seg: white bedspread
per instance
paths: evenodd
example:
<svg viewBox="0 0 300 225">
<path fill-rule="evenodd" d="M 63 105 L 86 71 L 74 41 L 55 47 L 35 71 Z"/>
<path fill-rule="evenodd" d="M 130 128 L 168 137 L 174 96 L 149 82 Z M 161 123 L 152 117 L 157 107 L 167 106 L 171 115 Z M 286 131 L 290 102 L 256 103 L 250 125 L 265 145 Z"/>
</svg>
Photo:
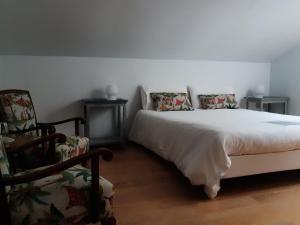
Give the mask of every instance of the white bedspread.
<svg viewBox="0 0 300 225">
<path fill-rule="evenodd" d="M 150 149 L 165 159 L 174 163 L 191 182 L 194 185 L 205 185 L 206 193 L 211 197 L 215 197 L 219 189 L 219 182 L 231 165 L 230 156 L 248 154 L 258 154 L 285 151 L 300 149 L 300 117 L 284 115 L 240 109 L 219 109 L 217 110 L 204 110 L 169 112 L 159 112 L 147 110 L 140 110 L 137 114 L 129 135 L 129 139 Z"/>
</svg>

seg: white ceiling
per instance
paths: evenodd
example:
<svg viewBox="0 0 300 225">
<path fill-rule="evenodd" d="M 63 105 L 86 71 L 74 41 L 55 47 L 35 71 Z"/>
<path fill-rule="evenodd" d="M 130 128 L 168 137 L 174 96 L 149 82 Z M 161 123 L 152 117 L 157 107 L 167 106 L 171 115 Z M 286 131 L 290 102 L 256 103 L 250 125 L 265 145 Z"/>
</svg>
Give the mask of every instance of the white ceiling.
<svg viewBox="0 0 300 225">
<path fill-rule="evenodd" d="M 300 0 L 294 0 L 22 0 L 0 0 L 0 54 L 35 55 L 93 56 L 102 57 L 112 57 L 170 59 L 206 60 L 222 60 L 268 62 L 300 43 Z"/>
</svg>

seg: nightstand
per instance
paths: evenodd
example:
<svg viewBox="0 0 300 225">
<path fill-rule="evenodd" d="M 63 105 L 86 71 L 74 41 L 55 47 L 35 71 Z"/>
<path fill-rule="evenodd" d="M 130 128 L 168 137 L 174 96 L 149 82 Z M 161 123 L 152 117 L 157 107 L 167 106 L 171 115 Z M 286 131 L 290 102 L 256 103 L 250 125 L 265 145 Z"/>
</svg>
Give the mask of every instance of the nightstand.
<svg viewBox="0 0 300 225">
<path fill-rule="evenodd" d="M 115 144 L 120 143 L 124 145 L 125 143 L 125 129 L 126 109 L 126 105 L 128 101 L 129 100 L 123 99 L 111 100 L 99 98 L 93 98 L 91 99 L 83 99 L 82 101 L 84 105 L 84 116 L 86 121 L 85 130 L 84 129 L 85 136 L 90 138 L 90 146 L 93 147 L 104 145 Z M 90 112 L 92 108 L 104 109 L 107 108 L 112 108 L 113 115 L 112 117 L 114 121 L 115 127 L 113 127 L 117 134 L 116 136 L 93 138 L 91 138 L 90 131 Z"/>
<path fill-rule="evenodd" d="M 272 104 L 282 104 L 283 106 L 283 114 L 287 114 L 288 112 L 288 103 L 289 99 L 288 97 L 270 96 L 265 96 L 261 98 L 253 97 L 245 97 L 246 102 L 246 106 L 247 110 L 249 107 L 249 103 L 257 103 L 255 104 L 259 107 L 260 111 L 264 111 L 264 105 L 267 105 L 268 112 L 272 112 L 271 111 Z"/>
</svg>

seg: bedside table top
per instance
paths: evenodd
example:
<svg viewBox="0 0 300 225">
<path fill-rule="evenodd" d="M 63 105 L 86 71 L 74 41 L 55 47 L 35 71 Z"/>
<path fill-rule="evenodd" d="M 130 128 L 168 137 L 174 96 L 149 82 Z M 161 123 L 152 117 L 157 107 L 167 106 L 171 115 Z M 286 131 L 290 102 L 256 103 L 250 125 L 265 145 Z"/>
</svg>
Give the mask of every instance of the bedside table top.
<svg viewBox="0 0 300 225">
<path fill-rule="evenodd" d="M 272 103 L 272 102 L 276 103 L 274 102 L 285 102 L 289 100 L 289 97 L 279 96 L 265 96 L 261 98 L 255 97 L 245 97 L 246 101 L 259 102 L 267 102 L 265 103 L 269 102 Z"/>
<path fill-rule="evenodd" d="M 103 98 L 87 98 L 89 99 L 84 99 L 81 101 L 85 104 L 125 104 L 129 101 L 128 100 L 119 98 L 115 100 L 111 100 Z"/>
</svg>

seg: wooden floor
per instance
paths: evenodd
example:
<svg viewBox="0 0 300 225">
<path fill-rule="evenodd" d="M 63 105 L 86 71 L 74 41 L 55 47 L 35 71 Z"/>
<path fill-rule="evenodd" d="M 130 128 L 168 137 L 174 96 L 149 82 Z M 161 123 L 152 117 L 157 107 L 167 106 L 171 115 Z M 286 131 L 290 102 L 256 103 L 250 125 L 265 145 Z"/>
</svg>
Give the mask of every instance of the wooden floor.
<svg viewBox="0 0 300 225">
<path fill-rule="evenodd" d="M 208 200 L 204 194 L 201 187 L 193 187 L 189 183 L 178 171 L 173 165 L 164 161 L 152 153 L 138 146 L 131 145 L 124 150 L 114 149 L 114 158 L 112 162 L 108 163 L 106 162 L 101 164 L 101 174 L 110 180 L 115 184 L 116 193 L 114 199 L 114 211 L 119 225 L 293 225 L 300 224 L 300 171 L 294 171 L 232 179 L 222 182 L 222 188 L 217 198 L 213 200 Z"/>
</svg>

